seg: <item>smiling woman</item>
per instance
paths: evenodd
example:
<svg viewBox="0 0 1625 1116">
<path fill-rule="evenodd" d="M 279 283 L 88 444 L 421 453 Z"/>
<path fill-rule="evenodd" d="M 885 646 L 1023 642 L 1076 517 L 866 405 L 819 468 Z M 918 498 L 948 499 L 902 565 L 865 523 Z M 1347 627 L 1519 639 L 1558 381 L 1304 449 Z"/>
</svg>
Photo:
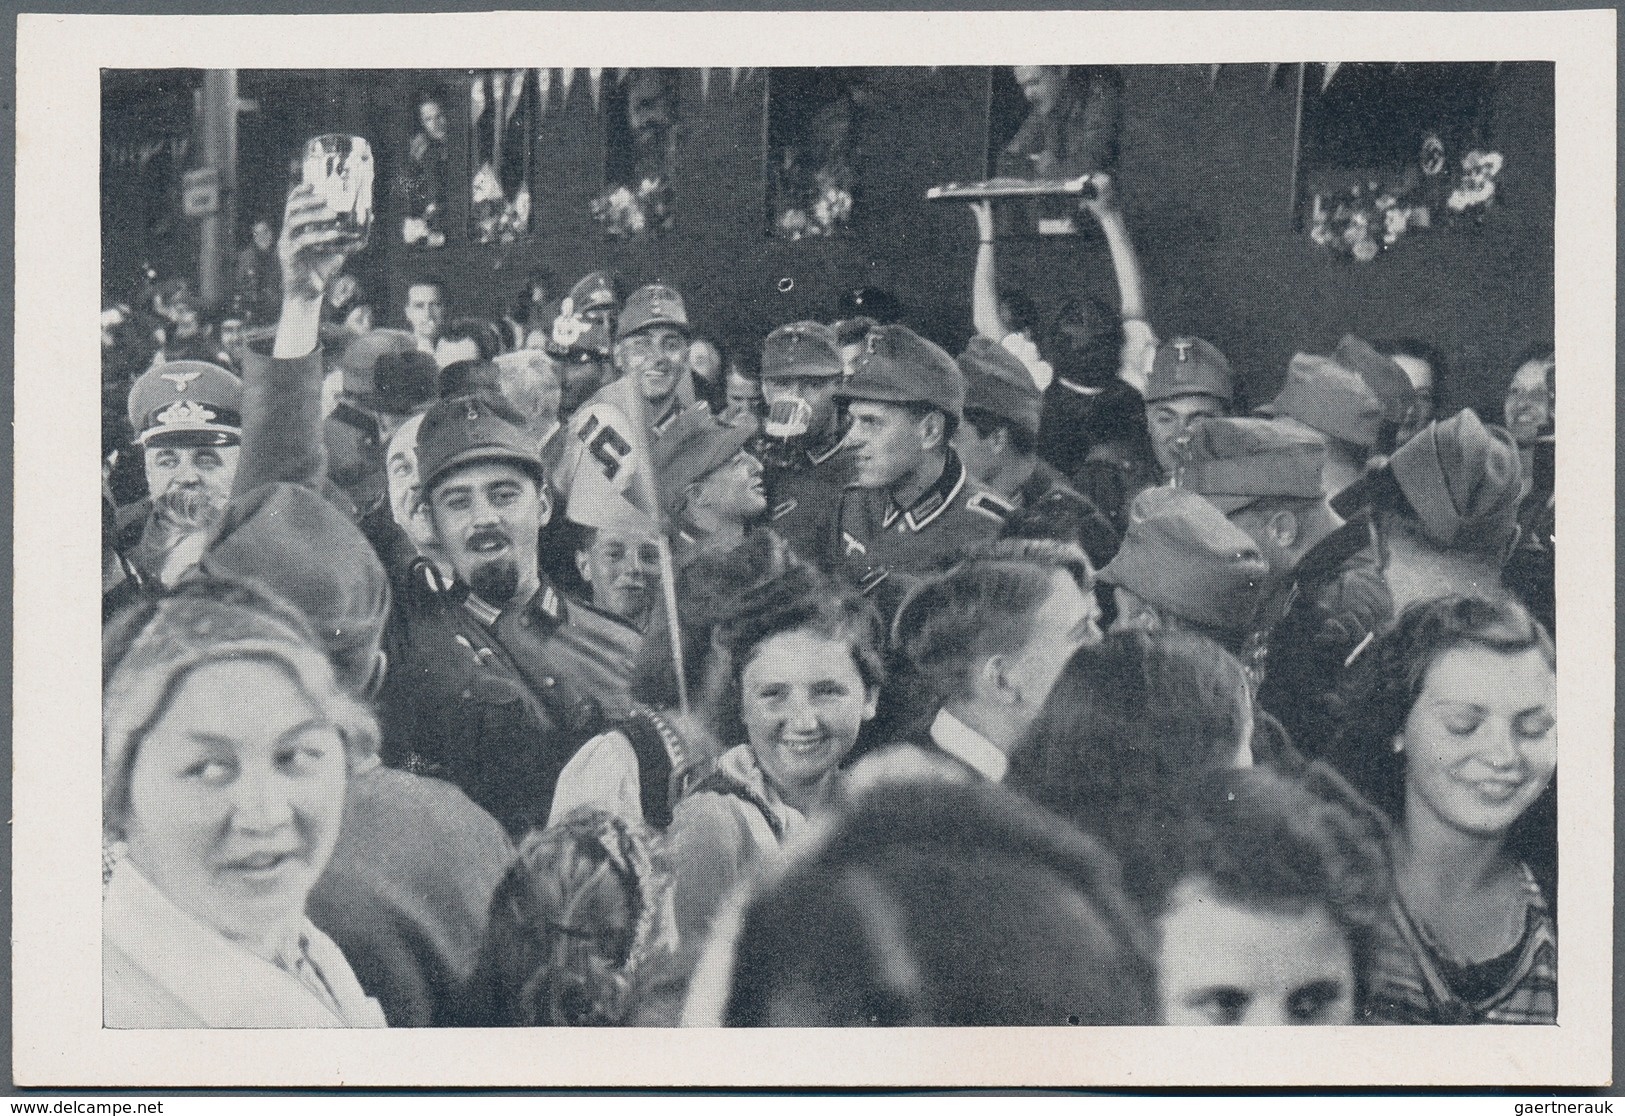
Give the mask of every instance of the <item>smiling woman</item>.
<svg viewBox="0 0 1625 1116">
<path fill-rule="evenodd" d="M 1556 1023 L 1556 947 L 1554 909 L 1529 865 L 1514 853 L 1514 830 L 1546 793 L 1556 773 L 1555 655 L 1550 638 L 1520 606 L 1508 600 L 1456 595 L 1411 606 L 1371 649 L 1351 703 L 1353 715 L 1340 744 L 1340 763 L 1351 778 L 1395 819 L 1395 897 L 1378 953 L 1372 988 L 1373 1020 L 1394 1023 Z"/>
<path fill-rule="evenodd" d="M 717 723 L 721 732 L 737 741 L 676 807 L 667 837 L 673 865 L 681 954 L 692 964 L 725 897 L 777 861 L 783 844 L 807 827 L 808 817 L 837 802 L 840 789 L 839 765 L 853 748 L 862 724 L 874 716 L 883 674 L 878 620 L 870 606 L 849 591 L 840 590 L 804 568 L 798 568 L 748 593 L 742 609 L 712 636 L 733 668 Z"/>
<path fill-rule="evenodd" d="M 305 918 L 305 902 L 332 855 L 342 816 L 350 760 L 374 752 L 378 738 L 370 715 L 342 692 L 303 619 L 288 606 L 253 589 L 214 585 L 194 588 L 115 620 L 105 643 L 104 740 L 104 837 L 113 863 L 104 895 L 104 1024 L 109 1027 L 328 1027 L 385 1025 L 378 1003 L 363 992 L 339 948 Z"/>
</svg>

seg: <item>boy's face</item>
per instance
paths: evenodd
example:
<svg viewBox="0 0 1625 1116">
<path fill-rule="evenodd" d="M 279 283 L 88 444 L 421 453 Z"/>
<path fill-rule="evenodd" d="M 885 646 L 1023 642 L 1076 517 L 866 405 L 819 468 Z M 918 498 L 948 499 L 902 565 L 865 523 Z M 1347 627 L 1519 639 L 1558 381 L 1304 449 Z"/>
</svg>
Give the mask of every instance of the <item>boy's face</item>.
<svg viewBox="0 0 1625 1116">
<path fill-rule="evenodd" d="M 1163 1025 L 1346 1025 L 1354 1022 L 1354 977 L 1352 953 L 1346 936 L 1323 904 L 1308 905 L 1298 912 L 1241 906 L 1215 893 L 1205 878 L 1181 880 L 1158 922 L 1159 1001 Z"/>
</svg>

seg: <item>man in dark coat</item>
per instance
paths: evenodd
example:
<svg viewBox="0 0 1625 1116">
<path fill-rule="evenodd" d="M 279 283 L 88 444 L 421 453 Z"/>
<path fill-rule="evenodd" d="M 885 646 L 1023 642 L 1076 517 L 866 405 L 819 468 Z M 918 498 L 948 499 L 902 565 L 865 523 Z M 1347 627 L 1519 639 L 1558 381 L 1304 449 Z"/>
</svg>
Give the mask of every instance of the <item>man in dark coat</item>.
<svg viewBox="0 0 1625 1116">
<path fill-rule="evenodd" d="M 1334 512 L 1322 488 L 1321 468 L 1327 451 L 1319 437 L 1293 426 L 1256 418 L 1213 418 L 1195 425 L 1180 474 L 1181 484 L 1205 496 L 1255 541 L 1270 567 L 1270 588 L 1261 619 L 1270 626 L 1269 650 L 1259 702 L 1284 725 L 1297 747 L 1310 756 L 1321 752 L 1342 717 L 1337 693 L 1345 667 L 1393 620 L 1393 600 L 1385 582 L 1370 523 L 1361 516 L 1346 522 Z"/>
</svg>

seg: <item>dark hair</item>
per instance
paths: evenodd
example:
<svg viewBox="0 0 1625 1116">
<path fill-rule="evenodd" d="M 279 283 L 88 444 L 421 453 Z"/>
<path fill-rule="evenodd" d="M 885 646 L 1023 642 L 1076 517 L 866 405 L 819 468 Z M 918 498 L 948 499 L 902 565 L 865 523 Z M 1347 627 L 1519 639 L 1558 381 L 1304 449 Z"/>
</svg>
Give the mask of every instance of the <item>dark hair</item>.
<svg viewBox="0 0 1625 1116">
<path fill-rule="evenodd" d="M 1188 632 L 1127 630 L 1108 634 L 1099 645 L 1081 647 L 1068 661 L 1027 736 L 1012 754 L 1006 784 L 1101 839 L 1125 860 L 1149 807 L 1198 773 L 1234 763 L 1252 707 L 1247 675 L 1241 663 L 1213 641 Z"/>
<path fill-rule="evenodd" d="M 1121 315 L 1114 307 L 1095 297 L 1072 299 L 1061 307 L 1038 339 L 1039 351 L 1063 378 L 1091 386 L 1104 386 L 1116 379 L 1120 363 L 1123 340 Z M 1082 330 L 1086 335 L 1086 343 L 1079 347 L 1068 334 L 1068 330 Z"/>
<path fill-rule="evenodd" d="M 497 365 L 484 358 L 454 361 L 440 370 L 440 398 L 449 399 L 477 393 L 485 400 L 500 395 L 501 381 L 501 372 Z M 516 419 L 508 419 L 518 425 L 524 426 L 524 417 L 513 410 L 512 405 L 504 397 L 503 401 L 508 410 L 502 417 L 508 418 L 508 413 L 515 415 Z"/>
<path fill-rule="evenodd" d="M 728 657 L 729 675 L 723 693 L 719 696 L 717 724 L 725 747 L 745 742 L 742 724 L 742 676 L 764 643 L 777 636 L 804 630 L 822 638 L 847 644 L 855 667 L 866 690 L 877 691 L 886 677 L 880 649 L 884 646 L 880 618 L 873 605 L 854 590 L 834 582 L 811 567 L 799 566 L 740 595 L 735 611 L 715 626 L 713 640 Z"/>
<path fill-rule="evenodd" d="M 494 358 L 501 349 L 501 338 L 494 323 L 484 319 L 464 317 L 453 321 L 442 331 L 438 341 L 458 341 L 471 340 L 476 343 L 479 360 L 488 361 Z"/>
<path fill-rule="evenodd" d="M 407 295 L 413 287 L 424 286 L 433 286 L 440 292 L 443 298 L 447 293 L 447 284 L 436 274 L 419 274 L 410 278 L 404 289 Z M 438 98 L 425 98 L 425 100 L 434 100 L 437 104 L 441 103 Z"/>
<path fill-rule="evenodd" d="M 1317 793 L 1310 783 L 1262 767 L 1208 771 L 1174 790 L 1132 853 L 1135 870 L 1124 879 L 1128 890 L 1153 921 L 1166 912 L 1174 890 L 1182 881 L 1204 881 L 1219 899 L 1248 908 L 1297 913 L 1322 905 L 1346 936 L 1353 961 L 1356 1004 L 1362 1003 L 1378 930 L 1387 912 L 1393 877 L 1380 830 L 1363 812 L 1359 803 L 1329 772 L 1317 771 L 1310 776 L 1324 793 Z"/>
<path fill-rule="evenodd" d="M 1517 602 L 1506 596 L 1455 595 L 1413 603 L 1402 612 L 1392 629 L 1378 638 L 1356 662 L 1344 685 L 1348 717 L 1328 758 L 1356 788 L 1397 823 L 1403 815 L 1406 756 L 1393 750 L 1393 741 L 1401 734 L 1435 662 L 1446 652 L 1463 647 L 1479 648 L 1510 656 L 1537 649 L 1556 670 L 1555 647 L 1543 627 Z"/>
<path fill-rule="evenodd" d="M 929 686 L 939 703 L 965 696 L 971 687 L 972 675 L 989 656 L 1017 652 L 1030 636 L 1035 618 L 1052 593 L 1052 574 L 1059 570 L 1081 579 L 1080 590 L 1086 592 L 1091 574 L 1086 557 L 1078 549 L 1036 540 L 1011 540 L 998 553 L 987 549 L 920 583 L 902 602 L 893 624 L 893 642 L 909 668 L 910 675 Z"/>
<path fill-rule="evenodd" d="M 731 1026 L 791 1025 L 820 1026 L 1136 1025 L 1152 1022 L 1153 979 L 1145 925 L 1124 897 L 1117 863 L 1092 840 L 990 783 L 934 786 L 879 786 L 861 797 L 825 841 L 755 896 L 743 914 L 722 1023 Z"/>
<path fill-rule="evenodd" d="M 1021 290 L 1008 290 L 1000 293 L 999 300 L 1004 311 L 1005 323 L 1011 332 L 1024 332 L 1036 329 L 1039 324 L 1039 315 L 1037 306 L 1031 297 Z"/>
<path fill-rule="evenodd" d="M 1000 428 L 1007 430 L 1007 441 L 1014 452 L 1022 457 L 1035 452 L 1037 438 L 1036 433 L 984 409 L 967 407 L 964 411 L 964 421 L 973 427 L 981 438 L 986 438 Z"/>
<path fill-rule="evenodd" d="M 871 286 L 864 286 L 844 293 L 839 298 L 836 318 L 841 319 L 850 319 L 862 316 L 871 317 L 881 324 L 891 324 L 898 320 L 900 309 L 898 301 L 892 293 L 882 288 Z"/>
<path fill-rule="evenodd" d="M 1373 348 L 1383 355 L 1391 356 L 1405 356 L 1426 362 L 1433 371 L 1434 396 L 1438 394 L 1439 384 L 1447 377 L 1448 371 L 1447 359 L 1441 350 L 1428 342 L 1414 338 L 1400 338 L 1379 340 L 1373 343 Z"/>
<path fill-rule="evenodd" d="M 529 833 L 519 846 L 518 856 L 491 899 L 488 924 L 475 966 L 458 1005 L 458 1022 L 466 1026 L 612 1026 L 625 1024 L 649 985 L 648 967 L 675 947 L 675 926 L 666 900 L 671 884 L 670 869 L 657 837 L 645 827 L 600 810 L 580 806 L 558 825 Z M 613 925 L 606 916 L 618 895 L 625 907 L 625 925 Z"/>
</svg>

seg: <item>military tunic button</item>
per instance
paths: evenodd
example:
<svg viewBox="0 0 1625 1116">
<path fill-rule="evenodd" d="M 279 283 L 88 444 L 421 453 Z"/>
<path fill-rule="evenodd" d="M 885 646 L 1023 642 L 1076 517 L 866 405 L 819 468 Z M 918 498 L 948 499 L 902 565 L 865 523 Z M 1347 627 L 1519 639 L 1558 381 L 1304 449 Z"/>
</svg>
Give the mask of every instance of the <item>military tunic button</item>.
<svg viewBox="0 0 1625 1116">
<path fill-rule="evenodd" d="M 544 688 L 553 688 L 556 684 L 556 679 L 548 675 L 541 680 Z"/>
</svg>

